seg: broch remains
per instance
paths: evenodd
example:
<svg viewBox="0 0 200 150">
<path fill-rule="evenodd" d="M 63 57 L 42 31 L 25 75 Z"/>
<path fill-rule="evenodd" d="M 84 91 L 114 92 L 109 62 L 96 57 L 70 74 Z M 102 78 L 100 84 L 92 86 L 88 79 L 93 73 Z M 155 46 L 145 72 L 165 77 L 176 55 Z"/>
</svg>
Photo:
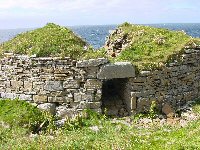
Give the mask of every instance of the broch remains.
<svg viewBox="0 0 200 150">
<path fill-rule="evenodd" d="M 159 29 L 159 38 L 156 34 L 158 30 L 147 27 L 143 27 L 131 25 L 125 23 L 113 32 L 106 43 L 107 53 L 108 58 L 100 58 L 84 60 L 80 60 L 72 57 L 65 57 L 69 52 L 64 47 L 61 53 L 65 56 L 60 57 L 56 57 L 52 54 L 59 54 L 57 43 L 51 43 L 56 47 L 48 53 L 48 57 L 44 57 L 28 56 L 27 54 L 33 54 L 39 45 L 34 45 L 29 35 L 22 35 L 29 38 L 29 44 L 28 49 L 24 55 L 21 51 L 15 50 L 14 53 L 4 53 L 0 61 L 0 97 L 3 99 L 7 98 L 24 100 L 35 105 L 39 108 L 47 111 L 62 118 L 73 117 L 86 109 L 91 109 L 100 113 L 107 113 L 108 115 L 121 117 L 141 112 L 148 112 L 152 103 L 156 103 L 157 109 L 168 115 L 178 109 L 188 101 L 193 100 L 200 97 L 200 47 L 189 39 L 191 38 L 182 32 L 173 33 L 172 31 Z M 78 55 L 85 54 L 85 49 L 79 50 L 76 49 L 88 45 L 73 35 L 70 39 L 66 38 L 66 42 L 73 41 L 72 39 L 79 41 L 80 45 L 77 47 L 71 47 L 73 55 L 78 54 Z M 172 56 L 174 55 L 173 51 L 168 50 L 166 46 L 172 46 L 169 48 L 179 47 L 189 41 L 191 46 L 186 46 L 179 51 L 176 49 L 175 57 L 169 61 L 167 55 Z M 51 30 L 60 33 L 60 30 L 71 34 L 71 32 L 64 28 L 60 28 L 50 23 L 44 30 Z M 168 63 L 162 63 L 161 67 L 149 68 L 152 60 L 159 61 L 162 59 L 168 61 Z M 40 29 L 35 32 L 30 32 L 36 36 L 43 36 L 40 33 L 43 29 Z M 113 62 L 108 59 L 110 56 L 118 60 L 118 56 L 122 62 Z M 178 40 L 180 36 L 183 43 L 174 43 L 170 41 L 171 39 Z M 6 43 L 0 48 L 5 48 L 9 52 L 10 43 Z M 23 45 L 23 41 L 18 43 L 24 48 L 27 48 L 27 45 Z M 41 48 L 37 55 L 44 55 Z M 128 53 L 128 58 L 126 62 L 123 61 Z M 19 39 L 15 38 L 12 42 L 16 43 Z M 141 43 L 137 42 L 146 39 Z M 148 30 L 151 34 L 146 34 Z M 144 52 L 139 49 L 144 48 Z M 164 33 L 170 36 L 164 36 Z M 95 55 L 99 52 L 93 52 Z M 123 27 L 126 30 L 122 31 Z M 166 42 L 171 42 L 171 45 Z M 162 37 L 160 33 L 163 33 Z M 127 62 L 131 59 L 131 62 Z"/>
</svg>

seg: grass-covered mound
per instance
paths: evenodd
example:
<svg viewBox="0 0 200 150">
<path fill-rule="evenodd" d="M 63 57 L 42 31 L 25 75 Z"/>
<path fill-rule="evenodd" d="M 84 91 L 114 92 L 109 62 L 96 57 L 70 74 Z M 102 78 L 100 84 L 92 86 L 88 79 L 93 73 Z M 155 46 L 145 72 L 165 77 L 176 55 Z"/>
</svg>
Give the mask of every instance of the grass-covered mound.
<svg viewBox="0 0 200 150">
<path fill-rule="evenodd" d="M 150 27 L 150 26 L 135 25 L 127 23 L 120 25 L 114 32 L 110 34 L 106 42 L 105 47 L 99 50 L 94 50 L 83 40 L 66 27 L 62 27 L 53 23 L 49 23 L 42 28 L 31 31 L 17 35 L 16 37 L 4 43 L 0 44 L 0 56 L 5 52 L 11 52 L 17 54 L 25 54 L 32 55 L 36 54 L 37 57 L 58 56 L 64 57 L 68 56 L 77 59 L 84 59 L 104 57 L 108 57 L 115 61 L 129 61 L 133 63 L 139 70 L 148 69 L 150 70 L 156 68 L 173 60 L 177 56 L 182 53 L 185 47 L 188 46 L 194 48 L 200 44 L 199 39 L 195 39 L 191 37 L 182 31 L 173 31 L 166 29 Z"/>
<path fill-rule="evenodd" d="M 79 57 L 85 53 L 85 49 L 88 44 L 83 40 L 72 32 L 72 31 L 65 27 L 62 27 L 58 25 L 52 23 L 48 23 L 47 25 L 41 28 L 31 31 L 17 35 L 16 37 L 0 45 L 0 53 L 2 54 L 5 52 L 12 52 L 16 54 L 26 54 L 30 55 L 37 54 L 35 55 L 39 57 L 54 56 L 69 56 L 74 58 L 78 58 Z"/>
<path fill-rule="evenodd" d="M 173 54 L 178 54 L 188 45 L 194 47 L 196 46 L 198 40 L 191 37 L 182 31 L 173 31 L 166 29 L 156 28 L 148 26 L 136 25 L 131 24 L 127 23 L 124 23 L 117 28 L 113 33 L 111 33 L 106 42 L 105 47 L 109 55 L 109 56 L 113 57 L 115 61 L 130 61 L 141 69 L 147 68 L 151 69 L 151 67 L 164 63 L 168 62 L 168 61 Z"/>
</svg>

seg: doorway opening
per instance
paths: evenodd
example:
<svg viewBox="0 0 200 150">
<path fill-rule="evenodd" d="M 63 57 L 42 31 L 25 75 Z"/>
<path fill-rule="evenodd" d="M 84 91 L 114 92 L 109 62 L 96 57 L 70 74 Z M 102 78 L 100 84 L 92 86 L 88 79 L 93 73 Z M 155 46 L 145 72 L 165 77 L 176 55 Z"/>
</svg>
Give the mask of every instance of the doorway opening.
<svg viewBox="0 0 200 150">
<path fill-rule="evenodd" d="M 102 112 L 107 115 L 109 116 L 120 117 L 124 117 L 129 115 L 129 113 L 127 109 L 126 101 L 128 97 L 126 94 L 126 87 L 128 79 L 112 79 L 110 80 L 106 80 L 103 82 L 102 93 Z"/>
</svg>

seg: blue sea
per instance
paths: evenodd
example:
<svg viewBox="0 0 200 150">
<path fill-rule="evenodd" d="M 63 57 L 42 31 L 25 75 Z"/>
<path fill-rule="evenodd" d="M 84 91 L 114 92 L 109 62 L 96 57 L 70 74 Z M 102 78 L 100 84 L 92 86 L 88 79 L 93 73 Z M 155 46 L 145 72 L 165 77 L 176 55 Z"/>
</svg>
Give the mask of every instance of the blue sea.
<svg viewBox="0 0 200 150">
<path fill-rule="evenodd" d="M 116 25 L 95 25 L 93 26 L 73 26 L 68 28 L 70 28 L 77 34 L 87 41 L 89 43 L 95 48 L 99 48 L 103 46 L 105 42 L 105 38 L 109 35 L 109 31 L 114 29 L 118 26 Z M 190 23 L 182 24 L 184 23 L 178 24 L 173 24 L 167 23 L 169 24 L 147 24 L 145 25 L 162 28 L 166 28 L 172 30 L 183 30 L 189 35 L 193 37 L 200 37 L 200 23 Z M 10 29 L 0 30 L 0 43 L 1 43 L 10 39 L 16 36 L 17 34 L 31 30 L 33 30 L 33 28 L 31 29 Z"/>
</svg>

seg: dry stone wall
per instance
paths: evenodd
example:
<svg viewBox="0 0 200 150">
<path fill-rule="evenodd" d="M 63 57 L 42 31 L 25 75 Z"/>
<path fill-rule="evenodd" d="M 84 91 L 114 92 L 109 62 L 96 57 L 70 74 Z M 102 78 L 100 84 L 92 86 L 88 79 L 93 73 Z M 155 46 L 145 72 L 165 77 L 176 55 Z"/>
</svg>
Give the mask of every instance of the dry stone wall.
<svg viewBox="0 0 200 150">
<path fill-rule="evenodd" d="M 25 100 L 36 105 L 39 108 L 44 109 L 51 112 L 51 113 L 61 117 L 71 117 L 84 109 L 91 109 L 98 112 L 101 112 L 101 104 L 102 86 L 102 82 L 97 77 L 97 73 L 99 70 L 101 65 L 108 63 L 108 59 L 100 59 L 84 61 L 76 61 L 69 58 L 33 58 L 26 56 L 15 56 L 6 57 L 0 60 L 0 90 L 1 98 L 5 98 L 14 99 L 18 98 L 22 100 Z"/>
<path fill-rule="evenodd" d="M 186 49 L 184 53 L 172 62 L 164 66 L 158 70 L 152 71 L 143 71 L 134 78 L 130 78 L 126 86 L 126 96 L 131 97 L 127 99 L 128 109 L 133 113 L 143 112 L 149 110 L 153 100 L 155 101 L 159 110 L 161 110 L 168 115 L 170 113 L 172 113 L 179 108 L 188 101 L 194 100 L 200 97 L 200 48 L 194 49 Z"/>
<path fill-rule="evenodd" d="M 29 102 L 35 104 L 38 108 L 46 110 L 62 118 L 68 117 L 72 117 L 78 113 L 85 109 L 91 109 L 100 113 L 102 112 L 102 106 L 106 106 L 102 102 L 108 103 L 114 113 L 119 114 L 120 108 L 118 110 L 114 110 L 115 106 L 104 100 L 115 100 L 115 98 L 109 98 L 109 90 L 103 90 L 102 87 L 110 87 L 105 85 L 107 83 L 112 83 L 111 86 L 117 86 L 117 82 L 125 82 L 118 84 L 124 87 L 117 88 L 113 87 L 111 97 L 114 89 L 119 90 L 113 92 L 119 95 L 113 97 L 120 97 L 120 104 L 126 107 L 129 115 L 140 112 L 148 111 L 153 101 L 157 103 L 157 108 L 167 114 L 179 108 L 188 101 L 193 100 L 200 97 L 200 48 L 194 49 L 186 49 L 184 53 L 172 62 L 154 71 L 143 71 L 136 75 L 134 67 L 129 63 L 118 63 L 112 64 L 108 62 L 108 60 L 103 58 L 79 61 L 73 60 L 69 58 L 37 58 L 25 56 L 13 55 L 0 59 L 0 96 L 2 99 L 6 98 L 13 99 L 18 98 Z M 119 102 L 115 102 L 118 108 Z M 103 95 L 102 91 L 106 91 Z M 107 97 L 101 97 L 105 95 Z"/>
</svg>

